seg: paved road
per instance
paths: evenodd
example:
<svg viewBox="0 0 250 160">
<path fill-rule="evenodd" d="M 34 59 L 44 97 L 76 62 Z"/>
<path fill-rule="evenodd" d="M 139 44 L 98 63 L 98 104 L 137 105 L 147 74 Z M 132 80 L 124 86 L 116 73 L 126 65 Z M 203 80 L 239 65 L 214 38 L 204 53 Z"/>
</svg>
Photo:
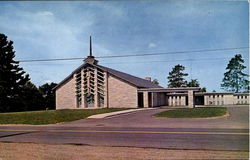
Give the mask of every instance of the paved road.
<svg viewBox="0 0 250 160">
<path fill-rule="evenodd" d="M 168 121 L 165 119 L 152 117 L 152 115 L 163 110 L 155 109 L 157 110 L 140 111 L 134 113 L 112 117 L 100 120 L 95 120 L 89 119 L 56 125 L 38 126 L 0 126 L 0 141 L 5 142 L 30 142 L 41 143 L 64 144 L 78 144 L 91 145 L 114 146 L 126 146 L 143 147 L 185 149 L 198 149 L 221 150 L 235 150 L 248 151 L 249 143 L 248 129 L 242 127 L 245 125 L 244 116 L 236 118 L 234 114 L 243 114 L 243 112 L 248 115 L 245 111 L 246 107 L 238 109 L 233 108 L 230 110 L 235 111 L 228 117 L 223 117 L 217 119 L 198 120 L 198 119 L 186 122 L 185 123 L 179 119 L 175 119 L 176 122 L 172 119 L 168 119 L 169 123 L 176 123 L 177 127 L 168 127 L 172 125 L 163 125 Z M 229 122 L 233 123 L 232 125 L 240 124 L 240 127 L 236 127 L 226 128 Z M 218 123 L 219 127 L 209 127 L 214 120 Z M 185 124 L 193 123 L 192 127 L 185 127 L 179 124 L 182 122 Z M 158 127 L 159 123 L 163 127 Z M 203 123 L 205 127 L 200 127 Z M 238 120 L 235 122 L 232 120 Z"/>
</svg>

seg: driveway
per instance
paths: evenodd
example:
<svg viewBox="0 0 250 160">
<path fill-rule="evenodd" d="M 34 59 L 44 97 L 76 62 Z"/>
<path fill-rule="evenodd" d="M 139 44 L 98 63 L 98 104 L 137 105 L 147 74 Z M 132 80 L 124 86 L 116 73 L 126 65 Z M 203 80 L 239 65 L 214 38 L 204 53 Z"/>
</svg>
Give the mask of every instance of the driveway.
<svg viewBox="0 0 250 160">
<path fill-rule="evenodd" d="M 165 111 L 169 110 L 171 109 L 163 109 L 155 108 L 157 109 L 138 111 L 129 113 L 121 115 L 114 116 L 101 119 L 85 119 L 72 122 L 63 123 L 58 125 L 68 126 L 81 127 L 128 127 L 159 128 L 212 128 L 243 129 L 248 129 L 249 123 L 249 107 L 245 106 L 237 106 L 235 107 L 228 107 L 229 115 L 230 116 L 226 116 L 217 118 L 164 118 L 154 117 L 154 114 Z"/>
</svg>

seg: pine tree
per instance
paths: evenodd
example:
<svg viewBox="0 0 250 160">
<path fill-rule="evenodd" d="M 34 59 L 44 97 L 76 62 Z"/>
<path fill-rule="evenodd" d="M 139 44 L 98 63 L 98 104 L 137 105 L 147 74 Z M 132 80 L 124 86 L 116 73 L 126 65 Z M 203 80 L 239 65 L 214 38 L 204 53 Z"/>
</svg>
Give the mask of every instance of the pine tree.
<svg viewBox="0 0 250 160">
<path fill-rule="evenodd" d="M 14 60 L 15 55 L 15 51 L 13 49 L 13 42 L 7 40 L 7 36 L 3 35 L 5 34 L 0 34 L 0 112 L 12 111 L 16 111 L 20 109 L 17 107 L 21 107 L 24 105 L 21 100 L 20 95 L 22 94 L 24 86 L 29 80 L 29 75 L 25 73 L 21 67 L 20 67 L 18 62 Z"/>
<path fill-rule="evenodd" d="M 52 82 L 52 83 L 49 84 L 47 83 L 39 87 L 39 91 L 41 92 L 43 97 L 44 97 L 45 100 L 43 101 L 45 102 L 44 105 L 45 109 L 55 109 L 55 90 L 52 89 L 58 84 Z"/>
<path fill-rule="evenodd" d="M 24 107 L 20 110 L 25 111 L 44 110 L 46 109 L 45 104 L 46 103 L 45 99 L 42 94 L 39 90 L 32 82 L 28 81 L 24 86 L 23 90 L 23 94 L 21 95 L 20 96 L 24 105 Z"/>
<path fill-rule="evenodd" d="M 185 87 L 187 86 L 187 82 L 184 77 L 189 75 L 187 73 L 183 73 L 183 72 L 185 69 L 185 67 L 179 64 L 175 66 L 171 72 L 169 72 L 169 76 L 167 77 L 168 79 L 168 87 L 172 88 L 177 87 Z"/>
<path fill-rule="evenodd" d="M 200 87 L 200 85 L 197 79 L 191 79 L 191 81 L 187 83 L 187 87 Z"/>
<path fill-rule="evenodd" d="M 159 83 L 157 79 L 155 79 L 151 82 L 154 84 L 159 85 Z"/>
<path fill-rule="evenodd" d="M 229 91 L 236 92 L 236 93 L 247 89 L 249 85 L 249 81 L 248 79 L 249 75 L 246 74 L 242 71 L 247 67 L 243 65 L 244 61 L 241 55 L 242 54 L 236 54 L 229 62 L 226 68 L 227 71 L 224 73 L 224 77 L 222 81 L 221 87 L 225 90 Z"/>
</svg>

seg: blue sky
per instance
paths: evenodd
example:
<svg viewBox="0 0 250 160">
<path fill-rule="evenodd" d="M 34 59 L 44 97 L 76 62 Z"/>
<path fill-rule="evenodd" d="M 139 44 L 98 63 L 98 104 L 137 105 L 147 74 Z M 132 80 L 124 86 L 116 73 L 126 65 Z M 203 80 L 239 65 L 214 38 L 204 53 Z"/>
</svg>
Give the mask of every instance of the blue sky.
<svg viewBox="0 0 250 160">
<path fill-rule="evenodd" d="M 117 1 L 82 1 L 30 2 L 26 1 L 20 2 L 0 2 L 0 32 L 6 34 L 10 40 L 14 40 L 14 46 L 16 53 L 16 60 L 57 58 L 80 57 L 87 57 L 89 48 L 89 36 L 92 35 L 93 43 L 93 54 L 97 56 L 152 53 L 195 50 L 227 48 L 249 47 L 249 36 L 248 1 L 242 1 L 161 1 L 157 0 L 155 1 Z M 194 79 L 198 79 L 202 87 L 206 87 L 210 91 L 214 90 L 221 91 L 220 86 L 227 63 L 234 55 L 238 53 L 242 54 L 246 62 L 247 68 L 246 72 L 249 72 L 249 49 L 241 49 L 237 50 L 194 53 L 155 56 L 103 59 L 99 59 L 100 64 L 134 75 L 141 77 L 150 77 L 158 79 L 163 88 L 167 86 L 167 77 L 169 73 L 175 65 L 180 64 L 184 65 L 188 74 L 187 80 Z M 47 82 L 59 82 L 69 74 L 83 62 L 80 60 L 76 61 L 37 62 L 31 63 L 19 63 L 30 76 L 33 83 L 37 85 L 41 85 Z M 195 61 L 190 61 L 190 59 L 195 59 Z M 164 62 L 154 62 L 156 61 L 166 61 Z"/>
</svg>

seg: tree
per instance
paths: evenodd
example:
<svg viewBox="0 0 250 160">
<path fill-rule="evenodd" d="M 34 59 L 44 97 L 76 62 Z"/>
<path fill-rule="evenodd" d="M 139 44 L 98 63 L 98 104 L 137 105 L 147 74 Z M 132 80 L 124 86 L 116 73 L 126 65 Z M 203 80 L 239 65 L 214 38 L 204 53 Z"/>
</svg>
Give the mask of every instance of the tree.
<svg viewBox="0 0 250 160">
<path fill-rule="evenodd" d="M 191 81 L 187 83 L 187 87 L 200 87 L 200 85 L 197 79 L 191 79 Z"/>
<path fill-rule="evenodd" d="M 190 80 L 192 81 L 188 82 L 187 87 L 200 87 L 200 85 L 197 79 L 192 79 Z M 206 88 L 204 87 L 200 89 L 200 92 L 206 92 Z"/>
<path fill-rule="evenodd" d="M 45 100 L 44 101 L 44 105 L 45 109 L 55 109 L 55 90 L 52 89 L 58 84 L 52 82 L 52 83 L 49 84 L 47 83 L 39 87 L 39 91 L 40 91 Z"/>
<path fill-rule="evenodd" d="M 23 94 L 21 95 L 20 96 L 24 104 L 24 108 L 20 109 L 23 111 L 28 111 L 41 110 L 45 110 L 45 99 L 42 95 L 42 94 L 38 89 L 32 82 L 28 81 L 25 85 L 23 90 Z"/>
<path fill-rule="evenodd" d="M 203 87 L 203 89 L 202 87 L 200 91 L 202 92 L 206 92 L 206 87 Z"/>
<path fill-rule="evenodd" d="M 171 72 L 169 72 L 169 76 L 167 77 L 168 79 L 168 87 L 172 88 L 175 87 L 185 87 L 187 86 L 187 82 L 184 77 L 189 75 L 187 73 L 183 73 L 183 72 L 185 69 L 185 67 L 179 64 L 175 66 Z"/>
<path fill-rule="evenodd" d="M 244 61 L 241 55 L 242 54 L 236 54 L 229 62 L 226 68 L 226 72 L 224 73 L 224 77 L 221 85 L 222 89 L 229 91 L 236 92 L 236 93 L 241 91 L 243 90 L 247 90 L 247 88 L 249 85 L 248 75 L 243 72 L 243 70 L 247 67 L 243 65 Z"/>
<path fill-rule="evenodd" d="M 7 40 L 7 36 L 3 34 L 0 34 L 0 112 L 13 111 L 17 111 L 18 109 L 24 105 L 20 97 L 22 93 L 24 86 L 29 80 L 29 75 L 25 73 L 22 67 L 20 67 L 18 62 L 14 60 L 15 55 L 15 51 L 13 49 L 13 42 Z"/>
<path fill-rule="evenodd" d="M 159 83 L 157 79 L 155 79 L 151 82 L 154 84 L 159 85 Z"/>
</svg>

